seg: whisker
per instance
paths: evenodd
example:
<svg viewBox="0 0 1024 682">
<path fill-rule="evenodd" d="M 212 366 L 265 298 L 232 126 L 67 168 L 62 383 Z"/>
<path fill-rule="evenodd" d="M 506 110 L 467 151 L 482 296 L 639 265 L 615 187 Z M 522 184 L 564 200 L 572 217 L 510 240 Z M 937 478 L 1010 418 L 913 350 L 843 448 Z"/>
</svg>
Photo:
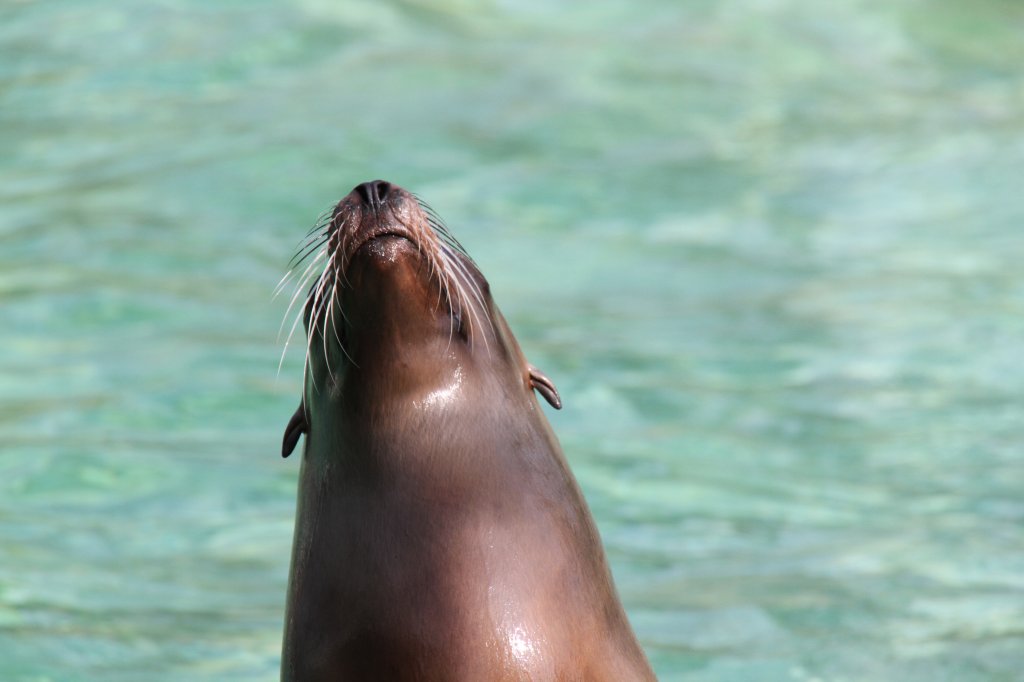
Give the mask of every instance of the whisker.
<svg viewBox="0 0 1024 682">
<path fill-rule="evenodd" d="M 293 323 L 283 348 L 278 367 L 278 375 L 282 367 L 284 358 L 287 352 L 288 347 L 297 325 L 302 316 L 301 313 L 296 315 L 295 321 Z"/>
<path fill-rule="evenodd" d="M 333 296 L 335 288 L 332 283 L 331 295 L 325 298 L 323 305 L 327 306 L 324 313 L 324 327 L 322 331 L 322 340 L 324 359 L 327 367 L 328 377 L 334 376 L 330 363 L 328 348 L 328 331 L 327 327 L 330 325 L 331 317 L 331 312 L 334 307 L 334 300 Z"/>
<path fill-rule="evenodd" d="M 289 262 L 287 267 L 298 267 L 309 255 L 315 251 L 327 241 L 328 235 L 316 235 L 313 239 L 301 246 L 297 252 Z"/>
<path fill-rule="evenodd" d="M 351 288 L 351 283 L 348 277 L 348 270 L 350 254 L 347 257 L 348 251 L 348 241 L 352 235 L 347 234 L 339 229 L 338 233 L 339 237 L 339 242 L 336 247 L 336 251 L 342 254 L 339 270 L 340 270 L 343 286 Z"/>
<path fill-rule="evenodd" d="M 454 336 L 454 307 L 451 295 L 451 286 L 450 282 L 449 269 L 444 260 L 443 255 L 434 255 L 432 259 L 437 261 L 436 270 L 438 274 L 439 289 L 438 296 L 438 306 L 440 303 L 440 299 L 443 292 L 449 315 L 449 336 L 447 349 L 449 348 Z"/>
<path fill-rule="evenodd" d="M 325 217 L 322 216 L 299 241 L 299 246 L 296 250 L 296 255 L 303 250 L 309 245 L 318 240 L 324 237 L 329 236 L 330 232 L 329 226 L 333 220 L 333 216 Z"/>
<path fill-rule="evenodd" d="M 288 265 L 288 270 L 275 288 L 273 298 L 280 294 L 306 260 L 315 253 L 295 280 L 295 289 L 284 314 L 278 333 L 279 339 L 295 304 L 311 279 L 316 278 L 306 295 L 306 302 L 316 308 L 316 301 L 310 302 L 310 296 L 316 298 L 322 291 L 333 257 L 327 259 L 324 270 L 319 276 L 314 274 L 317 264 L 323 260 L 328 253 L 327 245 L 332 231 L 332 225 L 338 215 L 336 204 L 332 204 L 319 214 L 311 227 L 300 241 L 300 245 Z M 296 313 L 283 347 L 278 367 L 279 374 L 295 331 L 305 314 L 303 305 Z M 303 380 L 304 386 L 308 377 L 310 344 L 307 340 L 303 369 Z M 311 327 L 309 335 L 311 339 L 316 329 L 318 311 L 311 310 Z M 317 390 L 316 381 L 313 390 Z"/>
<path fill-rule="evenodd" d="M 288 264 L 289 269 L 276 286 L 272 298 L 272 300 L 283 291 L 285 283 L 289 280 L 295 271 L 300 267 L 302 263 L 309 254 L 324 244 L 326 240 L 322 239 L 323 235 L 319 235 L 300 247 L 298 251 Z M 316 245 L 312 246 L 306 254 L 299 258 L 299 252 L 311 245 L 318 240 L 320 241 Z"/>
<path fill-rule="evenodd" d="M 306 365 L 308 366 L 310 359 L 312 348 L 312 343 L 316 332 L 320 324 L 320 315 L 323 304 L 322 294 L 327 278 L 327 270 L 325 270 L 318 279 L 311 303 L 312 309 L 310 317 L 310 321 L 307 332 L 306 357 Z M 314 390 L 318 390 L 315 381 L 313 382 Z"/>
<path fill-rule="evenodd" d="M 426 215 L 427 223 L 438 238 L 439 246 L 438 250 L 439 260 L 445 273 L 444 284 L 449 298 L 448 302 L 450 314 L 455 314 L 454 305 L 451 296 L 453 289 L 460 302 L 458 314 L 461 318 L 464 312 L 468 312 L 469 317 L 465 322 L 469 323 L 470 339 L 475 338 L 473 332 L 480 332 L 489 352 L 489 344 L 480 315 L 484 315 L 486 320 L 490 322 L 490 315 L 484 303 L 482 292 L 464 264 L 460 261 L 459 255 L 471 263 L 476 264 L 461 243 L 454 237 L 441 216 L 424 200 L 414 193 L 413 196 Z M 481 312 L 476 311 L 474 306 L 464 306 L 460 303 L 471 294 Z"/>
<path fill-rule="evenodd" d="M 459 293 L 461 297 L 465 295 L 464 287 L 468 286 L 480 309 L 480 311 L 490 323 L 490 316 L 483 299 L 482 293 L 464 265 L 458 259 L 449 254 L 445 253 L 447 261 L 454 266 L 453 272 L 459 285 Z M 475 311 L 473 306 L 469 306 L 469 310 L 471 317 L 474 321 L 474 326 L 478 327 L 482 334 L 485 344 L 489 349 L 489 345 L 486 334 L 483 334 L 483 326 L 480 320 L 479 314 Z M 443 247 L 441 252 L 444 253 Z"/>
<path fill-rule="evenodd" d="M 472 262 L 473 260 L 462 245 L 448 230 L 446 226 L 442 223 L 435 222 L 431 217 L 428 217 L 428 222 L 436 233 L 439 235 L 440 239 L 454 250 L 458 252 Z"/>
<path fill-rule="evenodd" d="M 340 302 L 337 298 L 338 280 L 337 274 L 335 272 L 331 295 L 332 304 L 329 310 L 330 319 L 329 324 L 340 349 L 345 356 L 354 366 L 358 367 L 354 360 L 348 352 L 343 342 L 337 333 L 336 321 L 333 316 L 335 309 L 342 317 L 342 321 L 347 324 L 348 322 Z"/>
<path fill-rule="evenodd" d="M 300 246 L 297 250 L 303 249 L 306 245 L 310 244 L 319 239 L 329 236 L 330 233 L 329 224 L 325 224 L 320 226 L 315 230 L 303 237 L 300 241 Z"/>
<path fill-rule="evenodd" d="M 397 214 L 392 210 L 394 217 L 408 229 L 417 235 L 416 244 L 418 252 L 426 255 L 429 269 L 428 276 L 432 278 L 436 278 L 439 284 L 438 291 L 438 298 L 434 308 L 440 307 L 442 294 L 444 293 L 449 312 L 453 312 L 450 296 L 448 295 L 449 285 L 446 269 L 443 265 L 443 259 L 439 257 L 438 248 L 428 232 L 416 224 L 411 225 L 407 223 Z M 435 234 L 434 225 L 428 216 L 428 223 Z M 421 206 L 425 205 L 423 201 L 414 195 Z M 453 327 L 450 333 L 449 344 L 453 335 Z M 427 245 L 426 249 L 421 244 Z M 454 324 L 450 321 L 450 327 Z"/>
<path fill-rule="evenodd" d="M 293 295 L 288 307 L 285 311 L 281 326 L 278 333 L 278 339 L 289 314 L 299 295 L 305 287 L 305 285 L 311 275 L 311 270 L 316 264 L 326 253 L 326 251 L 322 251 L 307 265 L 306 269 L 300 277 Z"/>
<path fill-rule="evenodd" d="M 306 234 L 308 238 L 313 232 L 326 226 L 333 220 L 336 208 L 336 205 L 331 205 L 318 215 L 313 225 Z"/>
<path fill-rule="evenodd" d="M 283 291 L 287 283 L 291 278 L 294 272 L 294 268 L 288 270 L 275 287 L 272 296 L 271 300 L 275 300 L 279 294 Z"/>
<path fill-rule="evenodd" d="M 291 340 L 297 327 L 298 323 L 304 315 L 304 307 L 296 313 L 295 319 L 292 325 L 282 351 L 281 357 L 279 361 L 278 374 L 279 374 Z M 304 288 L 304 282 L 300 282 L 299 286 L 297 286 L 296 296 L 293 296 L 292 302 L 289 306 L 289 312 L 294 303 L 299 292 Z M 282 330 L 285 321 L 287 320 L 288 312 L 286 311 L 282 324 Z M 280 338 L 281 329 L 277 336 Z M 308 302 L 308 294 L 306 299 Z"/>
<path fill-rule="evenodd" d="M 312 303 L 313 310 L 311 314 L 310 336 L 319 329 L 322 334 L 325 330 L 321 326 L 321 314 L 326 312 L 326 299 L 325 294 L 330 278 L 330 273 L 329 269 L 325 267 L 318 280 L 313 294 Z"/>
<path fill-rule="evenodd" d="M 311 380 L 313 391 L 319 392 L 317 377 L 312 375 L 314 340 L 318 333 L 322 334 L 322 350 L 329 378 L 334 372 L 331 362 L 330 334 L 349 363 L 356 364 L 342 340 L 343 334 L 338 325 L 347 325 L 348 321 L 341 294 L 352 285 L 348 277 L 349 242 L 356 236 L 344 230 L 346 213 L 334 205 L 320 214 L 301 242 L 274 291 L 275 298 L 289 285 L 295 287 L 278 333 L 279 339 L 304 290 L 305 306 L 294 314 L 279 362 L 278 373 L 300 321 L 308 312 L 307 339 L 303 361 L 304 392 Z M 475 263 L 436 211 L 418 196 L 413 195 L 423 212 L 410 221 L 398 214 L 396 205 L 389 203 L 374 208 L 376 221 L 388 219 L 387 212 L 407 229 L 421 260 L 425 261 L 427 278 L 436 282 L 438 287 L 435 310 L 445 306 L 449 315 L 449 350 L 454 339 L 457 324 L 464 329 L 471 344 L 481 339 L 490 353 L 487 326 L 492 320 L 474 270 Z"/>
</svg>

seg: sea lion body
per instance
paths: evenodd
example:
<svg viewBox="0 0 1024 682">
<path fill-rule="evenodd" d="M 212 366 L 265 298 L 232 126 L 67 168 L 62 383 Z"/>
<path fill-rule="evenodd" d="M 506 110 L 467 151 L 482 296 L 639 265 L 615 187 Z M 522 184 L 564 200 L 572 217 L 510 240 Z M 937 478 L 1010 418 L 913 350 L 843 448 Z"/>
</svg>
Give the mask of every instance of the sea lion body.
<svg viewBox="0 0 1024 682">
<path fill-rule="evenodd" d="M 283 650 L 282 680 L 308 682 L 323 680 L 637 680 L 654 678 L 617 597 L 593 519 L 531 387 L 539 387 L 550 400 L 559 400 L 549 381 L 528 364 L 474 264 L 461 254 L 461 275 L 437 276 L 441 262 L 428 258 L 430 233 L 415 227 L 429 224 L 415 199 L 400 189 L 379 181 L 359 187 L 338 205 L 334 248 L 344 289 L 311 303 L 310 350 L 308 364 L 303 403 L 286 436 L 285 450 L 305 431 Z M 334 304 L 340 333 L 328 323 Z"/>
</svg>

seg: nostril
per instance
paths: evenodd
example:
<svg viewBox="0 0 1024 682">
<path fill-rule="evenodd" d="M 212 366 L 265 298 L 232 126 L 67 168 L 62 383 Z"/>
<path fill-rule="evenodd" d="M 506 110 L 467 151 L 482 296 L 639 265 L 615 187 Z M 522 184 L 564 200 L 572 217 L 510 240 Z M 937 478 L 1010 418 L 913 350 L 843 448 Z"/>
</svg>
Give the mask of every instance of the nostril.
<svg viewBox="0 0 1024 682">
<path fill-rule="evenodd" d="M 363 202 L 375 208 L 380 206 L 391 190 L 391 185 L 387 181 L 380 180 L 360 184 L 355 189 Z"/>
</svg>

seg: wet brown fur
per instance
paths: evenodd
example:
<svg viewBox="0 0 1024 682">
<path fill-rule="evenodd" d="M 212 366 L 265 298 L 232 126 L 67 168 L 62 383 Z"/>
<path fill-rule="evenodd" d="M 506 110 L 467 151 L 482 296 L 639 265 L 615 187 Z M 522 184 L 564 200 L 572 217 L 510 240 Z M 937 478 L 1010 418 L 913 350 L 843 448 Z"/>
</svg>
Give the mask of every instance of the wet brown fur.
<svg viewBox="0 0 1024 682">
<path fill-rule="evenodd" d="M 285 435 L 285 451 L 305 432 L 283 650 L 282 681 L 354 680 L 468 680 L 648 680 L 655 679 L 617 598 L 594 521 L 531 387 L 544 382 L 557 399 L 553 384 L 528 364 L 474 264 L 459 254 L 480 288 L 487 310 L 466 311 L 476 300 L 445 289 L 429 257 L 431 229 L 411 230 L 408 225 L 426 225 L 426 216 L 412 195 L 390 185 L 386 200 L 373 209 L 356 190 L 339 204 L 342 227 L 332 248 L 342 250 L 343 286 L 337 297 L 338 338 L 314 316 L 303 404 Z"/>
</svg>

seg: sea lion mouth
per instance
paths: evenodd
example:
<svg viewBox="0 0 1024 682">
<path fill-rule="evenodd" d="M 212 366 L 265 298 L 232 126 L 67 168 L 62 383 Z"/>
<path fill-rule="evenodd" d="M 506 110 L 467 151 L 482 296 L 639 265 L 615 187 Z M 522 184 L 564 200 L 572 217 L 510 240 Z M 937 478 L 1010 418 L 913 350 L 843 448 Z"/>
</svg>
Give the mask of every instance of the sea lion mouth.
<svg viewBox="0 0 1024 682">
<path fill-rule="evenodd" d="M 346 271 L 353 258 L 358 254 L 382 242 L 391 239 L 404 241 L 418 249 L 422 248 L 413 240 L 412 236 L 392 229 L 387 229 L 382 231 L 372 233 L 367 237 L 359 242 L 351 249 L 351 253 L 346 255 L 343 262 L 346 264 Z"/>
</svg>

